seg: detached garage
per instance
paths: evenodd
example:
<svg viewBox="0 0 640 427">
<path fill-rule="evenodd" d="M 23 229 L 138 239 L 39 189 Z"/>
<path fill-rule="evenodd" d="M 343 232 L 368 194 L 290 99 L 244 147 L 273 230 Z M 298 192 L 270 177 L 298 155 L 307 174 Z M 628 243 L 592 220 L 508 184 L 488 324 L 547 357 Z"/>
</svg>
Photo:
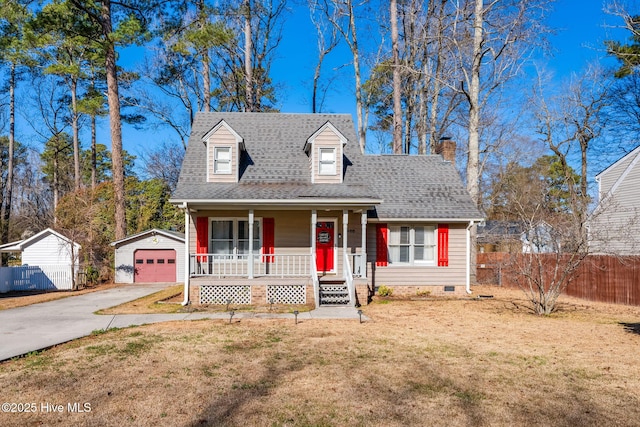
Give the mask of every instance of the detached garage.
<svg viewBox="0 0 640 427">
<path fill-rule="evenodd" d="M 166 230 L 154 229 L 130 236 L 110 244 L 115 247 L 115 283 L 121 283 L 181 282 L 184 275 L 184 234 Z"/>
</svg>

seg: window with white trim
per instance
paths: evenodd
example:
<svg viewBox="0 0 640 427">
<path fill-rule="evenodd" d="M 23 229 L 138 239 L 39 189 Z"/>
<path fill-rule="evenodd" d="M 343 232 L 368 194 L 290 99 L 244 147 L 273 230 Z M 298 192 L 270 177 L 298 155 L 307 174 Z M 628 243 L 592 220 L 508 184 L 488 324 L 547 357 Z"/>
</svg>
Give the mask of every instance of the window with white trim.
<svg viewBox="0 0 640 427">
<path fill-rule="evenodd" d="M 214 147 L 214 174 L 232 174 L 231 165 L 231 155 L 232 151 L 231 147 Z"/>
<path fill-rule="evenodd" d="M 318 171 L 319 175 L 336 175 L 336 148 L 319 148 L 319 167 Z"/>
<path fill-rule="evenodd" d="M 210 247 L 213 254 L 222 255 L 243 255 L 249 253 L 249 223 L 247 219 L 213 219 L 211 223 Z M 261 219 L 255 218 L 253 226 L 253 254 L 259 254 L 262 246 Z"/>
<path fill-rule="evenodd" d="M 391 225 L 389 228 L 389 241 L 388 245 L 389 255 L 389 262 L 397 264 L 431 264 L 435 263 L 436 246 L 435 226 L 409 225 Z"/>
</svg>

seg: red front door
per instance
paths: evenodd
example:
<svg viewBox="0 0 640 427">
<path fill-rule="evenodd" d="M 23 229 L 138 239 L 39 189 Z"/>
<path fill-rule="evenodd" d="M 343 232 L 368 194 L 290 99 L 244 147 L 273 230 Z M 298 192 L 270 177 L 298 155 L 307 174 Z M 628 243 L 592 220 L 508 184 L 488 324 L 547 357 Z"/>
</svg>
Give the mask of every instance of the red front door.
<svg viewBox="0 0 640 427">
<path fill-rule="evenodd" d="M 334 248 L 335 226 L 334 222 L 318 222 L 316 225 L 316 253 L 317 271 L 321 273 L 334 272 Z"/>
<path fill-rule="evenodd" d="M 176 250 L 142 250 L 136 250 L 134 256 L 135 261 L 134 266 L 134 282 L 138 283 L 161 282 L 176 282 Z"/>
</svg>

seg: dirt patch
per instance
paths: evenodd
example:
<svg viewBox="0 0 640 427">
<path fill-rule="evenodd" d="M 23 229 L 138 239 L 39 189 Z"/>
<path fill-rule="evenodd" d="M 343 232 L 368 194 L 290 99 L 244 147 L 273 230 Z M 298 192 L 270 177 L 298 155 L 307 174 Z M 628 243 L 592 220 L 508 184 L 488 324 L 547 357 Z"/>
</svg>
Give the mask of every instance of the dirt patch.
<svg viewBox="0 0 640 427">
<path fill-rule="evenodd" d="M 640 367 L 635 356 L 640 345 L 640 308 L 587 302 L 563 297 L 559 313 L 546 317 L 532 315 L 520 291 L 483 287 L 474 291 L 494 298 L 406 301 L 390 299 L 361 308 L 371 321 L 305 320 L 296 325 L 292 319 L 254 319 L 175 322 L 109 331 L 0 365 L 0 388 L 5 402 L 35 403 L 37 411 L 29 413 L 0 413 L 0 425 L 116 425 L 167 426 L 226 425 L 289 426 L 352 425 L 417 426 L 608 425 L 629 426 L 640 425 Z M 43 403 L 64 405 L 64 413 L 42 412 Z M 69 405 L 89 403 L 90 412 L 68 411 Z"/>
</svg>

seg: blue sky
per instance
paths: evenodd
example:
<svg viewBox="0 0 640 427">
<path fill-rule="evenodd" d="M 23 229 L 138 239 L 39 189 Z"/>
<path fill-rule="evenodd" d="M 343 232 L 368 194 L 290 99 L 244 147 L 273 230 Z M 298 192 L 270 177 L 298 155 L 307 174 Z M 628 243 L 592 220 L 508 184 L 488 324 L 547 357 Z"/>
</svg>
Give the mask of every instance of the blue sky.
<svg viewBox="0 0 640 427">
<path fill-rule="evenodd" d="M 535 60 L 539 65 L 554 73 L 554 80 L 558 82 L 569 77 L 572 72 L 578 72 L 585 68 L 588 62 L 605 56 L 603 49 L 603 41 L 607 39 L 623 39 L 628 37 L 623 30 L 608 28 L 606 24 L 619 24 L 614 17 L 603 13 L 604 3 L 599 0 L 558 0 L 549 15 L 547 24 L 558 32 L 549 38 L 554 56 Z M 310 21 L 306 7 L 294 9 L 288 16 L 285 23 L 283 36 L 272 70 L 273 79 L 278 88 L 278 108 L 283 112 L 306 113 L 311 112 L 310 103 L 310 84 L 317 58 L 315 30 Z M 140 155 L 152 144 L 173 140 L 177 140 L 171 130 L 137 130 L 125 125 L 123 131 L 123 144 L 125 149 L 135 155 Z M 335 82 L 322 111 L 329 112 L 355 114 L 355 105 L 352 84 L 347 77 Z M 341 51 L 334 51 L 326 64 L 327 68 L 342 67 L 341 75 L 350 77 L 352 73 L 352 66 L 347 62 L 349 54 L 343 46 Z M 141 58 L 144 50 L 136 47 L 121 56 L 119 63 L 127 68 L 135 64 L 136 60 Z M 108 120 L 103 120 L 98 134 L 100 143 L 110 146 Z M 86 148 L 88 142 L 88 131 L 84 133 L 83 143 Z M 609 58 L 604 62 L 613 65 L 613 61 Z M 26 134 L 23 140 L 31 142 Z"/>
</svg>

